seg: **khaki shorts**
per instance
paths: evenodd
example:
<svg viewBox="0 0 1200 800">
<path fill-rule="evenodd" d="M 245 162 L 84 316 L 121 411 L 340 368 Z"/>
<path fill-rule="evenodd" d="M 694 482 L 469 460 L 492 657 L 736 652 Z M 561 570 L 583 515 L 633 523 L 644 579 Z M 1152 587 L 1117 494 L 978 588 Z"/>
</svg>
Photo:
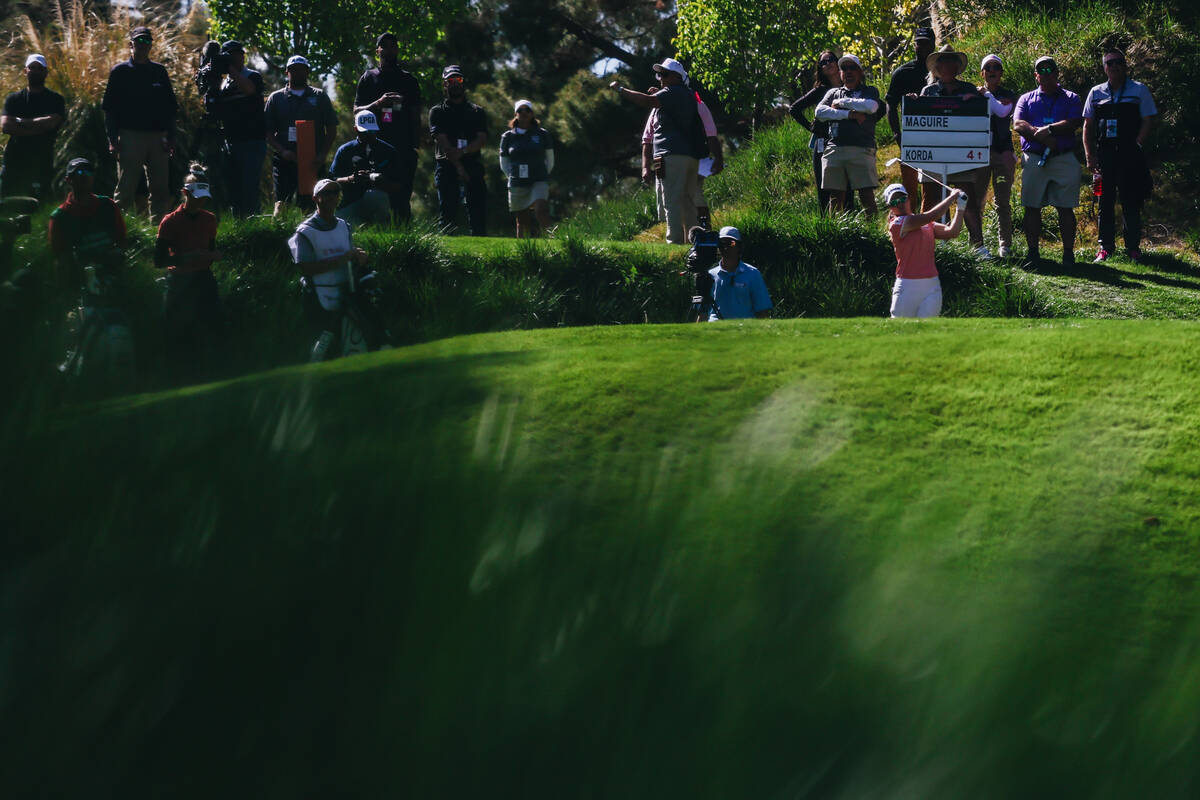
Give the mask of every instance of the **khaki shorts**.
<svg viewBox="0 0 1200 800">
<path fill-rule="evenodd" d="M 1076 208 L 1079 204 L 1079 194 L 1082 181 L 1079 162 L 1073 153 L 1067 153 L 1054 157 L 1048 158 L 1044 166 L 1038 167 L 1039 154 L 1022 153 L 1022 177 L 1021 204 L 1028 208 L 1042 208 L 1048 205 L 1058 208 Z"/>
<path fill-rule="evenodd" d="M 846 146 L 828 145 L 822 156 L 822 190 L 839 191 L 877 188 L 879 184 L 876 165 L 876 152 L 874 148 L 855 146 Z"/>
<path fill-rule="evenodd" d="M 509 207 L 511 211 L 522 211 L 528 209 L 538 200 L 548 200 L 548 181 L 539 181 L 527 186 L 513 186 L 508 188 Z"/>
</svg>

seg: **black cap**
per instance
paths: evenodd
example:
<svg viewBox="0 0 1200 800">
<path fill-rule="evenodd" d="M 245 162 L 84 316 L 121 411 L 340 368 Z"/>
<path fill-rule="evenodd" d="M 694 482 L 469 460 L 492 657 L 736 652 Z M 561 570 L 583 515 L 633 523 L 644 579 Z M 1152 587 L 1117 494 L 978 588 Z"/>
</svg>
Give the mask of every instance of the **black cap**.
<svg viewBox="0 0 1200 800">
<path fill-rule="evenodd" d="M 376 43 L 376 47 L 381 46 L 385 41 L 390 40 L 394 43 L 399 43 L 396 35 L 390 32 L 384 32 L 377 37 Z"/>
<path fill-rule="evenodd" d="M 914 30 L 914 40 L 918 40 L 925 39 L 931 41 L 935 41 L 935 35 L 933 29 L 929 27 L 921 27 Z"/>
<path fill-rule="evenodd" d="M 230 40 L 223 43 L 221 47 L 221 52 L 226 54 L 235 52 L 245 54 L 244 46 L 238 41 L 234 40 Z"/>
<path fill-rule="evenodd" d="M 69 176 L 80 170 L 84 170 L 93 171 L 93 167 L 91 163 L 88 159 L 81 157 L 70 160 L 67 166 L 66 173 Z"/>
<path fill-rule="evenodd" d="M 450 65 L 445 67 L 442 74 L 443 80 L 453 75 L 464 76 L 461 67 L 457 65 Z"/>
<path fill-rule="evenodd" d="M 148 36 L 152 38 L 154 37 L 150 28 L 145 26 L 139 26 L 132 29 L 129 34 L 129 38 L 131 41 L 143 36 Z"/>
</svg>

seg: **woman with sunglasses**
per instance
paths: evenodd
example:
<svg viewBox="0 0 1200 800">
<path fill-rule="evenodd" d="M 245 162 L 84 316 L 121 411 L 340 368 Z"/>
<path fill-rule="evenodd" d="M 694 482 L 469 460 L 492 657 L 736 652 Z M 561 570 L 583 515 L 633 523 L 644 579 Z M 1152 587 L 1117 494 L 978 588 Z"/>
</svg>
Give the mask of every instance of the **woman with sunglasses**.
<svg viewBox="0 0 1200 800">
<path fill-rule="evenodd" d="M 221 315 L 218 288 L 210 266 L 223 257 L 216 247 L 217 219 L 207 208 L 212 196 L 205 169 L 201 164 L 193 164 L 184 180 L 179 208 L 164 217 L 158 228 L 154 257 L 155 267 L 168 270 L 163 309 L 171 368 L 184 375 L 193 375 L 211 370 L 213 349 L 220 331 Z"/>
<path fill-rule="evenodd" d="M 811 133 L 809 147 L 813 152 L 813 162 L 814 178 L 820 213 L 824 214 L 831 200 L 830 193 L 822 188 L 822 168 L 821 159 L 829 136 L 829 123 L 815 119 L 810 122 L 804 113 L 806 109 L 816 106 L 830 89 L 843 86 L 837 55 L 829 49 L 821 53 L 817 61 L 813 85 L 810 90 L 790 105 L 789 113 L 800 125 Z M 848 199 L 848 210 L 852 210 L 853 200 L 852 194 Z"/>
<path fill-rule="evenodd" d="M 989 54 L 982 59 L 981 66 L 982 84 L 976 88 L 988 99 L 991 116 L 991 140 L 989 164 L 977 171 L 975 191 L 982 207 L 990 180 L 999 224 L 999 241 L 998 256 L 1003 259 L 1011 256 L 1012 226 L 1011 199 L 1016 163 L 1012 138 L 1011 121 L 1017 98 L 1016 94 L 1002 85 L 1003 67 L 1001 59 L 996 54 Z M 980 255 L 989 255 L 985 246 Z"/>
<path fill-rule="evenodd" d="M 897 264 L 890 311 L 891 318 L 911 317 L 922 318 L 936 317 L 941 313 L 942 293 L 935 262 L 935 248 L 937 239 L 954 239 L 961 230 L 964 216 L 965 192 L 957 189 L 927 212 L 911 213 L 907 191 L 902 184 L 894 183 L 885 188 L 883 197 L 888 209 L 888 230 L 895 252 Z M 937 222 L 953 206 L 956 210 L 950 225 Z"/>
<path fill-rule="evenodd" d="M 548 210 L 548 177 L 554 166 L 554 149 L 550 134 L 540 126 L 540 121 L 535 117 L 531 100 L 518 100 L 514 107 L 514 117 L 510 120 L 508 128 L 501 136 L 499 147 L 500 166 L 507 178 L 509 206 L 516 218 L 516 238 L 527 238 L 534 236 L 533 223 L 535 218 L 543 234 L 551 227 L 551 220 Z"/>
</svg>

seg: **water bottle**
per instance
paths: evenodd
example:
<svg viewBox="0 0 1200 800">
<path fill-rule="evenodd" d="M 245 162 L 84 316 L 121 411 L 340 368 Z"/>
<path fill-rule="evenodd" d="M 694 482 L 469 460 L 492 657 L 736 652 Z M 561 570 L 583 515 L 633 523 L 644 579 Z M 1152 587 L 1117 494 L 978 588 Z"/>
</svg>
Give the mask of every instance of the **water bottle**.
<svg viewBox="0 0 1200 800">
<path fill-rule="evenodd" d="M 1102 173 L 1098 172 L 1093 173 L 1092 186 L 1092 192 L 1094 197 L 1099 198 L 1102 196 L 1103 189 L 1102 184 Z"/>
</svg>

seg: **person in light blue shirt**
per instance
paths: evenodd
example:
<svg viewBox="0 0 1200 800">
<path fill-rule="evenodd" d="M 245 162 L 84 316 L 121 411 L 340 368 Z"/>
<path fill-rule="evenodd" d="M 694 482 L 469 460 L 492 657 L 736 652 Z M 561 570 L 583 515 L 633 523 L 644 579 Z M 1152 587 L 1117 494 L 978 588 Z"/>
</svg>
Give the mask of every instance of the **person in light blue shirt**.
<svg viewBox="0 0 1200 800">
<path fill-rule="evenodd" d="M 726 226 L 719 231 L 720 264 L 709 272 L 714 281 L 713 290 L 714 306 L 708 321 L 768 317 L 773 306 L 764 280 L 759 270 L 741 260 L 742 248 L 742 236 L 737 228 Z"/>
</svg>

